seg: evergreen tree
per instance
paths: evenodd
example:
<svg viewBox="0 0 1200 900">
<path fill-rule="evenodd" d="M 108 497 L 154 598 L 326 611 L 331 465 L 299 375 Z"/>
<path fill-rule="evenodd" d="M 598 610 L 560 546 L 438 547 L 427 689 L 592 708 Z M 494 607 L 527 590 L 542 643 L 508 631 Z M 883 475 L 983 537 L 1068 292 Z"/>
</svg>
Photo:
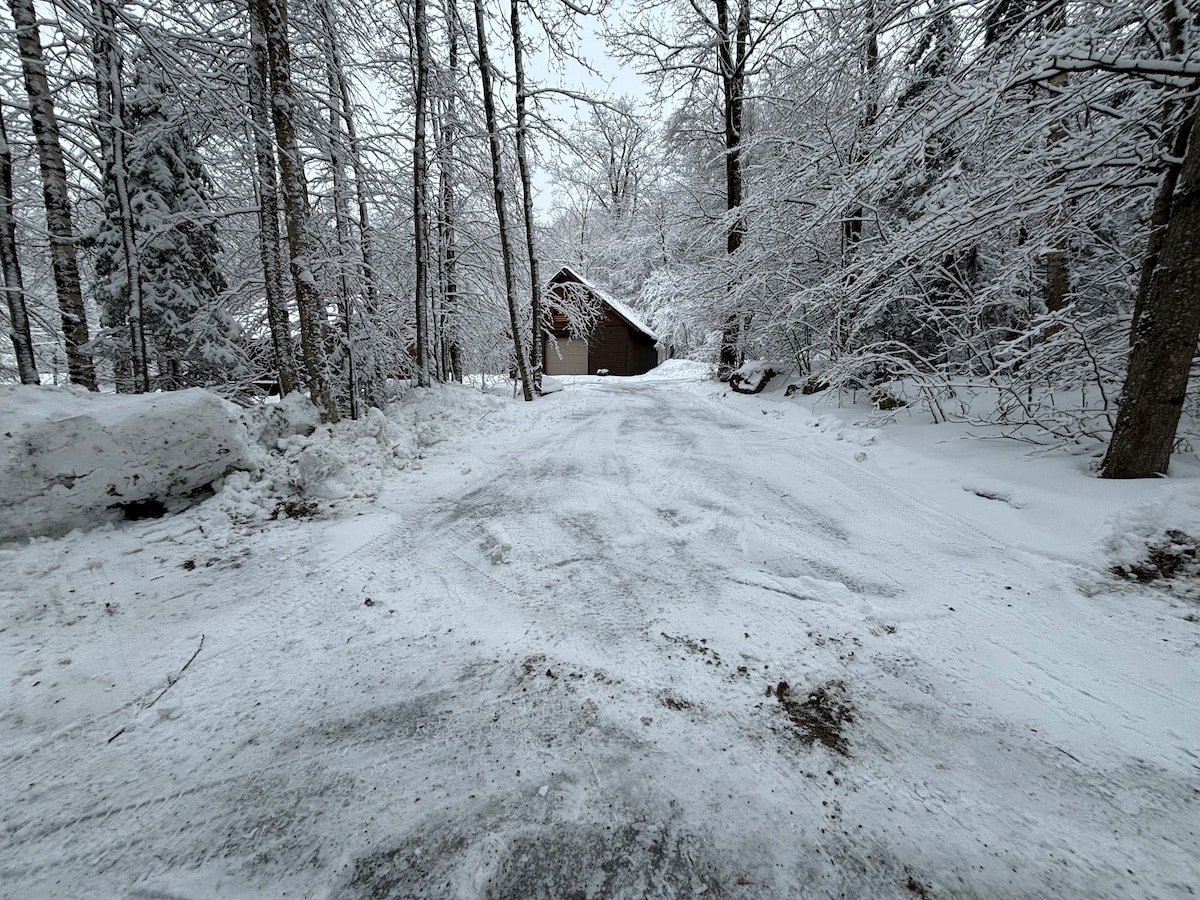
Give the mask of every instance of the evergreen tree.
<svg viewBox="0 0 1200 900">
<path fill-rule="evenodd" d="M 237 335 L 236 322 L 220 307 L 219 300 L 227 285 L 218 267 L 220 246 L 210 201 L 210 183 L 172 86 L 150 64 L 138 66 L 128 103 L 130 195 L 137 237 L 146 329 L 151 357 L 157 361 L 159 387 L 171 389 L 227 378 L 239 367 L 240 357 L 234 342 Z"/>
</svg>

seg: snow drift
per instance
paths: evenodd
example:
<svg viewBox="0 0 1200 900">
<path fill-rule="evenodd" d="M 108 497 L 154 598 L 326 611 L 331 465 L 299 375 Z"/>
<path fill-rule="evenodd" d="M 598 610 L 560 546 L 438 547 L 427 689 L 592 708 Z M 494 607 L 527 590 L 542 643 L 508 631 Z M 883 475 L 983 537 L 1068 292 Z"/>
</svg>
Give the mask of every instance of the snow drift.
<svg viewBox="0 0 1200 900">
<path fill-rule="evenodd" d="M 155 501 L 166 507 L 186 503 L 190 496 L 235 470 L 256 470 L 262 463 L 262 452 L 252 441 L 238 407 L 201 388 L 153 395 L 108 395 L 63 388 L 0 385 L 0 541 L 64 533 L 76 527 L 98 524 L 120 518 L 134 504 Z"/>
</svg>

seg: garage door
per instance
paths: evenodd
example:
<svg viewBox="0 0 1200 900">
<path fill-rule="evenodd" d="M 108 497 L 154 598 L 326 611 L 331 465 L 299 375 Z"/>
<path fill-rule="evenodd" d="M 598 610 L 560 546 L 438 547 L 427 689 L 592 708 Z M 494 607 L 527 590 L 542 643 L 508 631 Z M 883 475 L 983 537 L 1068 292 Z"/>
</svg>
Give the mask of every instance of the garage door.
<svg viewBox="0 0 1200 900">
<path fill-rule="evenodd" d="M 587 374 L 588 353 L 587 342 L 581 339 L 574 339 L 558 338 L 556 354 L 554 342 L 546 341 L 544 373 L 551 375 Z"/>
</svg>

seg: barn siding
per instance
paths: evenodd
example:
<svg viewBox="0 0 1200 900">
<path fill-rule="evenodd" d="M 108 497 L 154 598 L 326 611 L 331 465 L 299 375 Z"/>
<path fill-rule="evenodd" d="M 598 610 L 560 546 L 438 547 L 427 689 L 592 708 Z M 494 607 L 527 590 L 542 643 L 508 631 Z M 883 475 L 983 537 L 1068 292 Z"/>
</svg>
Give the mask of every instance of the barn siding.
<svg viewBox="0 0 1200 900">
<path fill-rule="evenodd" d="M 588 343 L 588 366 L 589 374 L 595 374 L 601 369 L 607 369 L 610 375 L 629 375 L 628 346 L 629 342 L 628 327 L 623 324 L 617 325 L 602 324 L 594 330 Z"/>
</svg>

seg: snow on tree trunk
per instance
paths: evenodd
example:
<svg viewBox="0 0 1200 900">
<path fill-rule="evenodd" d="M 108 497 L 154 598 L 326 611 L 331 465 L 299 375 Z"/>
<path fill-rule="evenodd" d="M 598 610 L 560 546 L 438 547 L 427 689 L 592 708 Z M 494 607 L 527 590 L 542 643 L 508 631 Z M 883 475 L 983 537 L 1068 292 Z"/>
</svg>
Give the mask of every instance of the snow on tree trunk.
<svg viewBox="0 0 1200 900">
<path fill-rule="evenodd" d="M 248 0 L 250 46 L 247 76 L 256 171 L 255 188 L 258 205 L 259 237 L 268 323 L 281 394 L 285 396 L 298 388 L 298 377 L 283 275 L 283 252 L 278 223 L 278 188 L 271 134 L 270 109 L 268 96 L 269 78 L 269 57 L 266 44 L 266 28 L 259 0 Z"/>
<path fill-rule="evenodd" d="M 292 279 L 298 306 L 301 330 L 301 344 L 311 399 L 327 422 L 337 422 L 339 417 L 328 382 L 325 343 L 327 324 L 313 268 L 313 250 L 309 227 L 311 215 L 306 180 L 296 134 L 294 100 L 291 81 L 290 49 L 288 39 L 286 0 L 258 0 L 264 22 L 269 61 L 272 110 L 278 152 Z"/>
<path fill-rule="evenodd" d="M 447 87 L 441 128 L 437 134 L 437 150 L 439 165 L 438 233 L 440 250 L 442 301 L 440 332 L 446 345 L 443 350 L 444 362 L 448 375 L 458 382 L 462 382 L 461 355 L 457 338 L 451 333 L 458 308 L 458 260 L 455 181 L 456 174 L 455 141 L 457 131 L 458 48 L 459 26 L 453 0 L 445 0 L 446 29 L 448 34 Z"/>
<path fill-rule="evenodd" d="M 91 390 L 98 390 L 94 364 L 83 348 L 90 340 L 82 295 L 70 201 L 58 123 L 44 61 L 33 0 L 8 0 L 13 17 L 33 131 L 37 147 L 49 235 L 52 266 L 62 323 L 69 375 L 72 382 Z"/>
<path fill-rule="evenodd" d="M 414 104 L 413 179 L 414 257 L 417 384 L 425 388 L 430 385 L 428 302 L 429 240 L 428 201 L 428 170 L 426 140 L 426 116 L 428 99 L 429 67 L 429 55 L 426 0 L 415 0 L 414 17 L 414 49 L 416 54 Z"/>
<path fill-rule="evenodd" d="M 717 26 L 720 32 L 718 40 L 718 68 L 722 89 L 722 108 L 724 124 L 726 201 L 726 212 L 737 213 L 729 225 L 726 237 L 727 254 L 732 256 L 740 249 L 746 232 L 746 222 L 740 212 L 744 193 L 744 178 L 742 153 L 746 75 L 750 18 L 749 0 L 738 0 L 737 17 L 732 32 L 729 20 L 728 0 L 716 0 Z M 727 381 L 741 362 L 742 315 L 735 311 L 727 316 L 722 328 L 718 374 L 720 380 Z"/>
<path fill-rule="evenodd" d="M 149 395 L 89 394 L 69 389 L 4 386 L 0 388 L 0 418 L 5 424 L 0 446 L 0 541 L 63 533 L 71 529 L 120 519 L 126 511 L 188 504 L 196 492 L 233 471 L 259 469 L 262 452 L 251 439 L 237 407 L 201 389 Z"/>
<path fill-rule="evenodd" d="M 508 227 L 502 170 L 502 155 L 497 120 L 491 66 L 487 49 L 485 24 L 482 0 L 474 0 L 479 66 L 492 169 L 493 198 L 496 211 L 504 273 L 511 332 L 514 348 L 515 363 L 521 380 L 523 396 L 527 402 L 533 398 L 517 311 L 517 293 L 511 241 Z"/>
<path fill-rule="evenodd" d="M 520 0 L 510 0 L 512 39 L 515 77 L 516 153 L 522 190 L 526 245 L 530 275 L 532 326 L 530 356 L 532 389 L 540 394 L 542 387 L 543 361 L 542 357 L 543 341 L 542 286 L 535 241 L 536 230 L 534 218 L 533 192 L 527 146 L 527 100 L 520 18 Z"/>
<path fill-rule="evenodd" d="M 1200 333 L 1200 116 L 1193 115 L 1177 191 L 1158 252 L 1158 264 L 1150 274 L 1143 308 L 1137 321 L 1128 371 L 1119 403 L 1117 419 L 1101 473 L 1105 478 L 1132 478 L 1153 477 L 1167 472 L 1187 389 L 1190 371 Z"/>
<path fill-rule="evenodd" d="M 110 276 L 122 283 L 118 291 L 122 296 L 125 316 L 124 329 L 128 332 L 134 391 L 145 392 L 151 390 L 142 295 L 142 287 L 128 177 L 127 154 L 128 125 L 125 114 L 124 89 L 121 58 L 115 35 L 116 15 L 110 0 L 93 0 L 92 45 L 98 107 L 98 133 L 105 166 L 105 188 L 111 191 L 116 229 L 120 236 L 119 264 Z"/>
<path fill-rule="evenodd" d="M 1066 309 L 1069 301 L 1070 287 L 1070 274 L 1067 250 L 1067 237 L 1065 225 L 1066 214 L 1065 209 L 1054 209 L 1050 217 L 1050 247 L 1045 256 L 1045 282 L 1043 299 L 1048 312 L 1055 313 Z M 1048 182 L 1053 187 L 1059 187 L 1064 181 L 1063 168 L 1069 160 L 1063 158 L 1062 146 L 1068 135 L 1066 122 L 1060 119 L 1052 125 L 1047 140 L 1047 152 L 1057 169 Z M 1057 72 L 1047 82 L 1047 91 L 1053 98 L 1062 95 L 1069 83 L 1069 72 Z M 1048 18 L 1048 28 L 1057 31 L 1066 30 L 1066 8 L 1064 3 L 1051 8 Z M 1061 329 L 1061 325 L 1055 324 L 1046 330 L 1045 337 L 1051 337 Z"/>
<path fill-rule="evenodd" d="M 40 380 L 35 358 L 17 245 L 15 202 L 13 191 L 13 161 L 2 110 L 0 108 L 0 265 L 10 318 L 10 336 L 17 361 L 20 381 L 24 384 L 38 384 Z"/>
</svg>

